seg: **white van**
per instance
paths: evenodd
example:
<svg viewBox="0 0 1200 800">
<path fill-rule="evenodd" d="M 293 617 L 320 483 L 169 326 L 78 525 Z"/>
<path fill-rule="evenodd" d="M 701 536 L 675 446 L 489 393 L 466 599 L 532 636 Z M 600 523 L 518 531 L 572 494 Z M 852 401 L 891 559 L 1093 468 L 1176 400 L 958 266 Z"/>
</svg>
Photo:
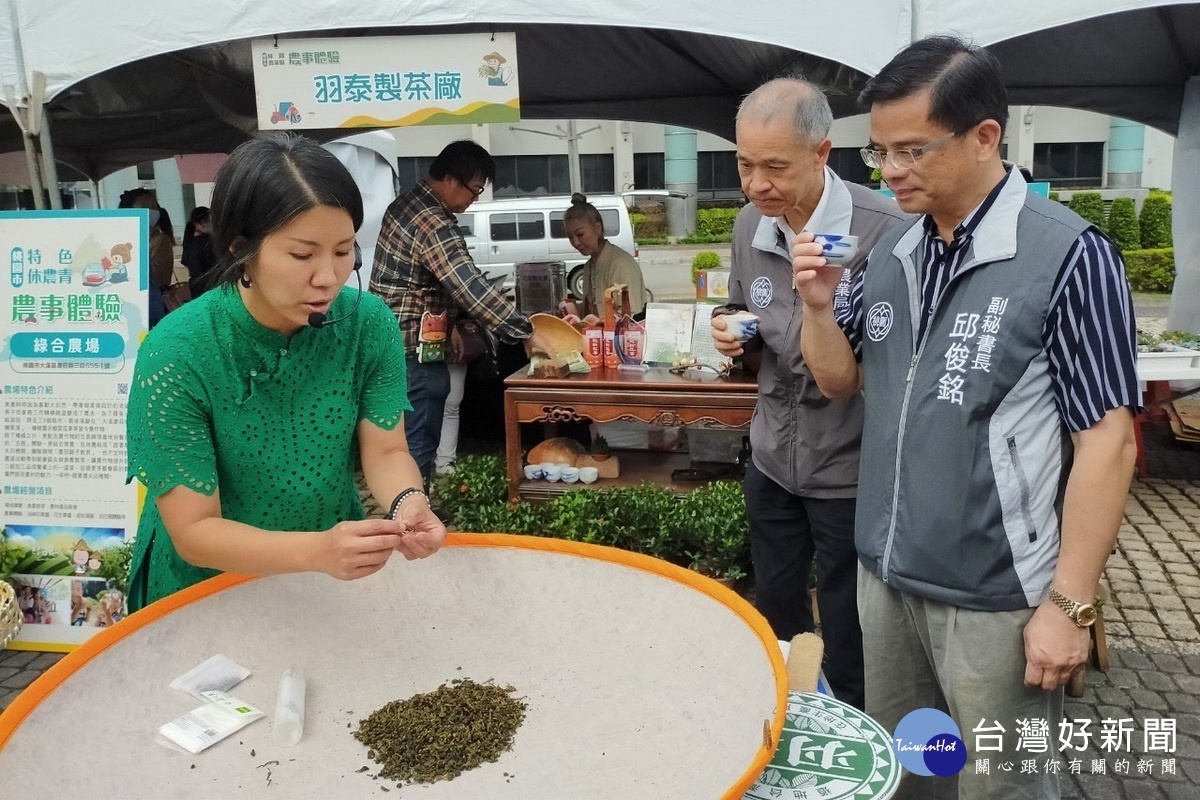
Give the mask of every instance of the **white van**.
<svg viewBox="0 0 1200 800">
<path fill-rule="evenodd" d="M 562 261 L 567 265 L 568 289 L 578 297 L 583 297 L 583 264 L 588 260 L 572 247 L 566 235 L 563 220 L 565 212 L 571 205 L 569 196 L 559 195 L 504 199 L 474 203 L 464 212 L 457 214 L 458 222 L 476 264 L 493 282 L 502 279 L 506 291 L 515 288 L 515 264 L 543 261 Z M 616 195 L 595 195 L 587 199 L 596 207 L 604 221 L 604 236 L 618 246 L 638 258 L 632 227 L 624 200 Z"/>
</svg>

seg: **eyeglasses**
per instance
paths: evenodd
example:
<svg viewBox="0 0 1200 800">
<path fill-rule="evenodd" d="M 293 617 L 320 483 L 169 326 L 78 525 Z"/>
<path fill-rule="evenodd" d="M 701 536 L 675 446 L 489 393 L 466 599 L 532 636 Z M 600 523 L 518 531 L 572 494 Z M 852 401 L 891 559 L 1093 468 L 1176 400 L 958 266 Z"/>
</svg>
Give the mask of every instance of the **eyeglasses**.
<svg viewBox="0 0 1200 800">
<path fill-rule="evenodd" d="M 472 196 L 478 197 L 483 194 L 486 189 L 486 183 L 476 187 L 460 180 L 460 184 L 466 189 L 474 195 Z"/>
<path fill-rule="evenodd" d="M 860 150 L 860 154 L 865 164 L 872 169 L 880 169 L 884 164 L 885 160 L 895 168 L 905 170 L 910 169 L 915 166 L 917 161 L 925 155 L 949 142 L 963 133 L 961 132 L 951 132 L 935 139 L 923 146 L 909 149 L 887 150 L 882 150 L 870 147 L 865 147 Z"/>
</svg>

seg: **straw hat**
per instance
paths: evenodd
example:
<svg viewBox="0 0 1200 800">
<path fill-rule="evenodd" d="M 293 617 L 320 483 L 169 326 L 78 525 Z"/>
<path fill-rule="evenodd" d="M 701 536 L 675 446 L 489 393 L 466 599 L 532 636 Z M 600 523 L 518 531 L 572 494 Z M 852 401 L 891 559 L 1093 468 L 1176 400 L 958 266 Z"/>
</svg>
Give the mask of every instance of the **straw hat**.
<svg viewBox="0 0 1200 800">
<path fill-rule="evenodd" d="M 582 352 L 585 345 L 584 336 L 569 323 L 554 315 L 543 313 L 536 313 L 530 316 L 530 320 L 536 333 L 550 343 L 556 352 L 546 354 L 552 357 L 567 352 Z"/>
</svg>

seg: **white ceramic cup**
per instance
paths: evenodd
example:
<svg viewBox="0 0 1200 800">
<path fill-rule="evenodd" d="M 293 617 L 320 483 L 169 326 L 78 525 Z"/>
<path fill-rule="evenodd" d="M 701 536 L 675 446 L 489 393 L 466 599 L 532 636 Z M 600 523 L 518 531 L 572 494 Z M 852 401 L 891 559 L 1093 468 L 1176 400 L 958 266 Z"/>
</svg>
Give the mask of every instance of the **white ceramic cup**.
<svg viewBox="0 0 1200 800">
<path fill-rule="evenodd" d="M 759 317 L 747 311 L 740 311 L 722 316 L 725 321 L 727 331 L 734 335 L 740 341 L 745 342 L 752 338 L 758 332 Z"/>
<path fill-rule="evenodd" d="M 529 464 L 524 467 L 524 474 L 526 479 L 532 481 L 541 479 L 543 476 L 543 472 L 540 464 Z"/>
<path fill-rule="evenodd" d="M 814 240 L 821 245 L 823 250 L 822 254 L 826 259 L 829 266 L 843 266 L 856 255 L 858 246 L 858 237 L 851 235 L 821 234 L 814 234 Z"/>
<path fill-rule="evenodd" d="M 595 482 L 598 478 L 599 468 L 591 467 L 583 467 L 579 469 L 579 480 L 585 484 L 590 484 Z"/>
<path fill-rule="evenodd" d="M 560 479 L 561 475 L 562 465 L 548 462 L 541 464 L 543 476 L 547 481 L 556 482 Z"/>
<path fill-rule="evenodd" d="M 576 482 L 580 477 L 580 469 L 572 466 L 562 467 L 561 474 L 561 478 L 564 483 L 571 484 Z"/>
</svg>

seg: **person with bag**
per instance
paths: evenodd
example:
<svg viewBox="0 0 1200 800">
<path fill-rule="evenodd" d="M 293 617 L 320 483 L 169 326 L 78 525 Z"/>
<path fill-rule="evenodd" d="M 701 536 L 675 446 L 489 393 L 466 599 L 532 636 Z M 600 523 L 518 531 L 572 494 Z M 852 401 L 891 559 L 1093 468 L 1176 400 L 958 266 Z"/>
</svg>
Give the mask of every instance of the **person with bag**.
<svg viewBox="0 0 1200 800">
<path fill-rule="evenodd" d="M 212 225 L 210 208 L 203 206 L 198 206 L 193 209 L 183 235 L 181 262 L 189 274 L 188 282 L 191 300 L 197 298 L 212 286 L 211 272 L 216 264 L 216 257 L 212 243 Z"/>
<path fill-rule="evenodd" d="M 125 191 L 120 198 L 118 208 L 146 208 L 150 214 L 148 328 L 153 329 L 166 313 L 178 305 L 167 306 L 167 289 L 174 284 L 174 248 L 175 242 L 169 217 L 158 204 L 155 194 L 149 190 L 141 187 Z"/>
<path fill-rule="evenodd" d="M 452 330 L 446 360 L 450 378 L 450 392 L 446 399 L 443 413 L 441 434 L 435 460 L 435 475 L 443 475 L 452 472 L 457 455 L 461 403 L 464 397 L 469 364 L 489 351 L 486 333 L 473 320 L 461 319 Z"/>
<path fill-rule="evenodd" d="M 407 397 L 414 410 L 405 416 L 407 441 L 425 479 L 432 478 L 447 398 L 452 388 L 445 358 L 447 337 L 460 319 L 473 319 L 499 340 L 523 343 L 527 352 L 550 352 L 525 316 L 484 275 L 475 264 L 455 215 L 465 211 L 495 177 L 495 162 L 484 148 L 472 141 L 465 140 L 449 143 L 429 167 L 428 177 L 390 205 L 383 219 L 374 258 L 369 291 L 382 298 L 395 314 L 402 336 L 409 380 Z"/>
</svg>

